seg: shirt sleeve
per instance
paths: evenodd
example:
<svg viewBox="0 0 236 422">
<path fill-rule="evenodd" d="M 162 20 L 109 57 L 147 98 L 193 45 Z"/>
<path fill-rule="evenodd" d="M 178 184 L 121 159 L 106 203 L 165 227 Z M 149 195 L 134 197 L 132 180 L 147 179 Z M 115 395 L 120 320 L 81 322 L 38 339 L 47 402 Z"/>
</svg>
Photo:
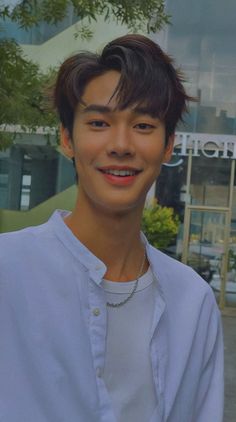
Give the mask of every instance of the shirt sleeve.
<svg viewBox="0 0 236 422">
<path fill-rule="evenodd" d="M 195 414 L 193 420 L 195 422 L 207 422 L 211 421 L 218 422 L 223 422 L 224 394 L 224 353 L 223 340 L 221 315 L 215 303 L 208 322 L 204 321 L 208 324 L 207 331 L 207 336 L 204 349 L 204 355 L 202 371 L 200 375 L 197 396 L 195 406 Z"/>
</svg>

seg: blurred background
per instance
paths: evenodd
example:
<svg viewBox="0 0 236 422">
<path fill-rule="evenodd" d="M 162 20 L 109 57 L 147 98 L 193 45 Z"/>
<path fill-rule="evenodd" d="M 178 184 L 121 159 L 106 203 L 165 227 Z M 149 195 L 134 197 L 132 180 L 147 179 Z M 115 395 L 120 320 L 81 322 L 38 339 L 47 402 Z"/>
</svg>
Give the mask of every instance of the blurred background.
<svg viewBox="0 0 236 422">
<path fill-rule="evenodd" d="M 155 41 L 174 58 L 176 66 L 181 68 L 185 75 L 187 93 L 198 98 L 198 102 L 192 103 L 176 134 L 174 155 L 169 165 L 164 165 L 159 179 L 149 192 L 148 201 L 157 198 L 159 206 L 171 208 L 178 221 L 177 231 L 163 248 L 169 255 L 190 265 L 211 285 L 223 315 L 229 316 L 224 319 L 225 335 L 227 342 L 227 398 L 236 394 L 234 361 L 236 357 L 236 326 L 235 322 L 236 308 L 236 181 L 235 176 L 236 142 L 236 59 L 235 49 L 236 29 L 235 21 L 236 5 L 235 0 L 201 0 L 197 1 L 189 0 L 101 1 L 38 0 L 18 1 L 0 1 L 0 232 L 15 230 L 45 221 L 55 208 L 72 209 L 75 198 L 75 177 L 72 164 L 60 152 L 58 145 L 58 122 L 56 116 L 46 105 L 43 87 L 50 85 L 61 62 L 67 57 L 79 50 L 98 51 L 111 39 L 129 32 L 138 32 L 148 36 Z M 231 399 L 231 409 L 226 409 L 228 422 L 235 420 L 236 408 Z"/>
</svg>

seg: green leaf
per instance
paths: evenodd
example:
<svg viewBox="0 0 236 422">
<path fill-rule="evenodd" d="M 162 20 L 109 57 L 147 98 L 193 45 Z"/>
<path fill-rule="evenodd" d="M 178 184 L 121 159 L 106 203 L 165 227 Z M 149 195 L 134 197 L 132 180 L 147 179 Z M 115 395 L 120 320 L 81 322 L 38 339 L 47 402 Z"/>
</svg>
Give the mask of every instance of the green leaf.
<svg viewBox="0 0 236 422">
<path fill-rule="evenodd" d="M 3 151 L 9 148 L 11 145 L 14 139 L 14 134 L 10 134 L 5 132 L 1 132 L 0 130 L 0 151 Z"/>
<path fill-rule="evenodd" d="M 169 22 L 170 17 L 165 13 L 163 0 L 111 0 L 20 0 L 13 8 L 9 7 L 8 2 L 1 1 L 0 10 L 0 19 L 10 19 L 26 30 L 44 22 L 54 25 L 66 18 L 69 8 L 79 19 L 87 18 L 89 22 L 96 20 L 98 16 L 103 16 L 104 20 L 108 21 L 112 19 L 118 24 L 125 24 L 131 32 L 149 32 L 158 30 L 165 24 Z M 50 70 L 47 74 L 43 74 L 38 65 L 24 57 L 20 46 L 13 40 L 1 38 L 0 43 L 0 78 L 1 82 L 0 89 L 0 124 L 18 124 L 33 128 L 37 126 L 56 126 L 58 122 L 55 114 L 45 102 L 45 88 L 55 76 L 55 71 Z M 91 39 L 93 34 L 90 26 L 82 23 L 80 29 L 73 35 L 77 38 L 84 39 Z M 2 135 L 0 139 L 0 148 L 12 142 L 12 137 Z"/>
<path fill-rule="evenodd" d="M 118 23 L 127 25 L 131 29 L 135 30 L 137 28 L 145 32 L 149 32 L 159 30 L 166 24 L 170 22 L 170 16 L 165 13 L 165 0 L 146 0 L 145 2 L 141 0 L 80 0 L 22 0 L 10 11 L 9 7 L 7 4 L 0 7 L 0 17 L 8 17 L 12 20 L 18 23 L 20 27 L 23 27 L 28 29 L 44 21 L 48 23 L 55 24 L 62 21 L 67 15 L 69 8 L 73 8 L 74 12 L 80 19 L 87 18 L 91 20 L 96 20 L 97 16 L 104 15 L 105 20 L 112 18 Z"/>
<path fill-rule="evenodd" d="M 178 232 L 179 224 L 179 220 L 178 216 L 174 215 L 174 212 L 172 208 L 162 207 L 155 202 L 153 204 L 145 208 L 144 208 L 142 220 L 142 229 L 146 236 L 149 241 L 154 247 L 162 249 L 167 247 L 174 239 Z"/>
<path fill-rule="evenodd" d="M 45 89 L 55 76 L 55 71 L 49 70 L 47 74 L 43 74 L 35 63 L 23 57 L 21 48 L 12 40 L 0 40 L 0 55 L 1 59 L 0 76 L 1 83 L 0 88 L 1 101 L 0 102 L 0 124 L 25 125 L 25 127 L 48 126 L 51 127 L 57 125 L 57 119 L 55 113 L 48 106 L 45 100 L 46 98 Z M 7 136 L 1 136 L 0 144 L 4 147 L 9 144 L 11 137 L 6 142 Z"/>
</svg>

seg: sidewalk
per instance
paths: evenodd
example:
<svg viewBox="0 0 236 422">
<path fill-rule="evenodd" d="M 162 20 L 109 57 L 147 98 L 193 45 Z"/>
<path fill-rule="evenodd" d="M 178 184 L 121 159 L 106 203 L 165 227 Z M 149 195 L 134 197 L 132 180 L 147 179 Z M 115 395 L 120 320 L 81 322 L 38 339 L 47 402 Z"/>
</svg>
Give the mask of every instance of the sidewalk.
<svg viewBox="0 0 236 422">
<path fill-rule="evenodd" d="M 236 422 L 236 317 L 224 316 L 222 317 L 223 323 L 224 336 L 225 350 L 225 403 L 224 422 Z"/>
</svg>

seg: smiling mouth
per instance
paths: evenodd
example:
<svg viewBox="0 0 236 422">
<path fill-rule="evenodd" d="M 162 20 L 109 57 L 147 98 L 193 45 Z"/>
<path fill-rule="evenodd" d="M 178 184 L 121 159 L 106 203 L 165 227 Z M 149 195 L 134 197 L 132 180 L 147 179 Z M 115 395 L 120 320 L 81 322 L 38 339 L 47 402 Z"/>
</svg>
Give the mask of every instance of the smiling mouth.
<svg viewBox="0 0 236 422">
<path fill-rule="evenodd" d="M 140 173 L 142 171 L 140 170 L 132 170 L 128 169 L 126 170 L 108 169 L 99 169 L 99 171 L 105 174 L 108 174 L 114 176 L 123 177 L 134 176 Z"/>
</svg>

